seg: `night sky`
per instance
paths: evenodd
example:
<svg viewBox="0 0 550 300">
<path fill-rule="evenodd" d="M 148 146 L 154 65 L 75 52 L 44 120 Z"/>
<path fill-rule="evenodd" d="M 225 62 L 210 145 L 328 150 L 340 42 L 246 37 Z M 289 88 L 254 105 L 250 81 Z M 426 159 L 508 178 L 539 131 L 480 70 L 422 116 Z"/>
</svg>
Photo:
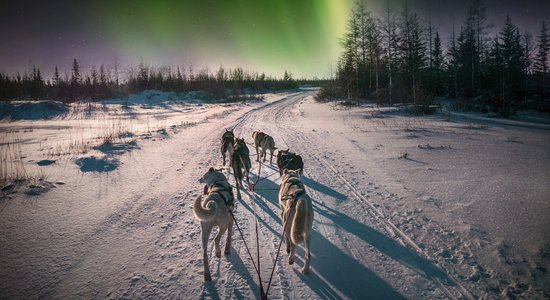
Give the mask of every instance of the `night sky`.
<svg viewBox="0 0 550 300">
<path fill-rule="evenodd" d="M 228 67 L 241 66 L 249 70 L 261 71 L 280 77 L 285 70 L 291 70 L 296 77 L 326 77 L 340 52 L 338 38 L 342 37 L 349 11 L 354 1 L 350 0 L 214 0 L 144 1 L 0 1 L 0 72 L 11 74 L 28 70 L 30 65 L 37 64 L 47 76 L 51 76 L 54 66 L 58 65 L 61 72 L 69 72 L 72 59 L 77 57 L 84 72 L 88 72 L 92 65 L 113 65 L 115 54 L 123 72 L 127 66 L 138 64 L 141 58 L 150 65 L 193 65 L 195 70 L 207 66 L 213 71 L 221 65 Z M 527 30 L 537 37 L 543 18 L 550 24 L 550 1 L 509 1 L 487 0 L 485 4 L 489 21 L 494 24 L 494 32 L 499 30 L 508 13 L 514 22 L 523 31 Z M 463 23 L 469 1 L 431 0 L 432 22 L 444 37 L 449 35 L 453 21 L 457 30 Z M 430 0 L 407 0 L 409 7 L 423 16 L 427 16 Z M 365 1 L 367 8 L 377 14 L 384 11 L 387 0 Z M 395 12 L 400 12 L 406 0 L 388 0 Z"/>
</svg>

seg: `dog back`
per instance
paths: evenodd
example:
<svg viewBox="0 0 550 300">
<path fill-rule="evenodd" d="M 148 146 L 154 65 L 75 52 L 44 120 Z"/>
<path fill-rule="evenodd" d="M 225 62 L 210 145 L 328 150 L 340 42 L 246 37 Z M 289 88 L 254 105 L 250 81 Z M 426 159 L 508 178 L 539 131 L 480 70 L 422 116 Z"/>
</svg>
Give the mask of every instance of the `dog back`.
<svg viewBox="0 0 550 300">
<path fill-rule="evenodd" d="M 264 139 L 268 135 L 263 132 L 259 131 L 254 131 L 252 136 L 254 140 L 255 147 L 261 147 L 261 144 L 262 146 Z"/>
</svg>

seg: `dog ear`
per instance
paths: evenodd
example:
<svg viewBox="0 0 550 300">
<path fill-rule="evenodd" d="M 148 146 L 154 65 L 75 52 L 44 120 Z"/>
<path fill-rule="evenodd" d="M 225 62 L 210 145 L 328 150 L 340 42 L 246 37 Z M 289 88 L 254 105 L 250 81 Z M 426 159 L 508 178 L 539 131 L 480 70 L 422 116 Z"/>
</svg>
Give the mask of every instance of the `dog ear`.
<svg viewBox="0 0 550 300">
<path fill-rule="evenodd" d="M 208 171 L 209 173 L 214 171 L 216 170 L 212 167 L 210 167 Z"/>
</svg>

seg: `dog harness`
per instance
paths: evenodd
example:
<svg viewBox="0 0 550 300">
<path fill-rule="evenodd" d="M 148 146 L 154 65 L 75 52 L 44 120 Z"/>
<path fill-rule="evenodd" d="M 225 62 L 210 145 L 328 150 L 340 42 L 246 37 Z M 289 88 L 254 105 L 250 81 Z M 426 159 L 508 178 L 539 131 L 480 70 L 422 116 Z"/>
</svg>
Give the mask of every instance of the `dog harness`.
<svg viewBox="0 0 550 300">
<path fill-rule="evenodd" d="M 290 190 L 292 186 L 296 186 L 298 187 L 297 191 L 293 194 L 291 195 L 287 194 L 283 196 L 281 200 L 286 200 L 295 199 L 299 197 L 305 193 L 305 189 L 303 183 L 297 178 L 294 177 L 289 179 L 281 186 L 286 192 Z"/>
<path fill-rule="evenodd" d="M 217 181 L 213 183 L 210 187 L 208 191 L 208 194 L 212 193 L 216 193 L 223 199 L 226 204 L 226 205 L 231 206 L 234 204 L 234 197 L 232 188 L 228 181 L 224 180 L 220 180 L 222 181 Z M 229 197 L 225 196 L 229 195 Z"/>
</svg>

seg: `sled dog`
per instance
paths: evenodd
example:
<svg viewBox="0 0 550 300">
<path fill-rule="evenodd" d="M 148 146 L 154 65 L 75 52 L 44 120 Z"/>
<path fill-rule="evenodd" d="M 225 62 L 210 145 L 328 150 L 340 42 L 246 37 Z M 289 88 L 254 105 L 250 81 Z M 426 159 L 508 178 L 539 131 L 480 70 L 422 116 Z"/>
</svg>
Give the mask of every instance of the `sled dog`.
<svg viewBox="0 0 550 300">
<path fill-rule="evenodd" d="M 206 184 L 205 192 L 207 195 L 203 203 L 200 195 L 194 200 L 193 211 L 194 215 L 201 225 L 202 237 L 203 258 L 204 270 L 204 281 L 211 281 L 207 252 L 207 245 L 210 234 L 213 228 L 216 226 L 220 229 L 214 240 L 215 244 L 215 253 L 216 257 L 221 257 L 220 240 L 223 234 L 227 231 L 227 238 L 224 253 L 230 254 L 233 220 L 231 215 L 234 200 L 232 188 L 227 179 L 221 171 L 211 167 L 198 181 Z"/>
<path fill-rule="evenodd" d="M 299 174 L 303 174 L 303 170 L 304 166 L 303 160 L 301 156 L 289 151 L 289 149 L 285 150 L 279 150 L 277 156 L 277 165 L 279 169 L 280 175 L 282 176 L 284 169 L 295 170 L 299 170 Z"/>
<path fill-rule="evenodd" d="M 226 130 L 223 134 L 221 140 L 221 151 L 223 159 L 223 166 L 225 166 L 226 162 L 226 152 L 229 152 L 229 157 L 230 159 L 233 151 L 233 147 L 235 142 L 235 137 L 233 131 L 234 130 Z M 230 167 L 231 165 L 231 160 L 230 162 Z"/>
<path fill-rule="evenodd" d="M 314 216 L 311 198 L 307 194 L 304 186 L 300 179 L 300 175 L 298 170 L 292 170 L 284 169 L 278 196 L 281 211 L 281 216 L 283 227 L 285 231 L 283 235 L 286 245 L 286 250 L 289 255 L 288 263 L 293 265 L 294 261 L 295 249 L 296 245 L 303 242 L 305 250 L 304 267 L 300 270 L 304 274 L 309 273 L 310 267 L 310 243 L 311 233 Z M 286 228 L 284 227 L 287 221 Z"/>
<path fill-rule="evenodd" d="M 237 195 L 238 199 L 241 199 L 240 189 L 244 189 L 242 181 L 245 177 L 248 185 L 250 185 L 249 174 L 251 167 L 251 162 L 249 154 L 249 150 L 244 139 L 245 138 L 236 138 L 235 143 L 231 157 L 231 161 L 234 175 L 235 179 L 235 186 L 237 191 Z"/>
<path fill-rule="evenodd" d="M 270 163 L 272 163 L 273 156 L 273 152 L 278 148 L 275 147 L 275 143 L 272 137 L 263 132 L 258 131 L 254 131 L 252 135 L 257 155 L 257 161 L 260 161 L 260 157 L 263 157 L 263 163 L 264 161 L 265 163 L 266 159 L 267 150 L 269 150 L 271 155 L 270 158 Z M 260 147 L 261 151 L 258 151 Z"/>
</svg>

